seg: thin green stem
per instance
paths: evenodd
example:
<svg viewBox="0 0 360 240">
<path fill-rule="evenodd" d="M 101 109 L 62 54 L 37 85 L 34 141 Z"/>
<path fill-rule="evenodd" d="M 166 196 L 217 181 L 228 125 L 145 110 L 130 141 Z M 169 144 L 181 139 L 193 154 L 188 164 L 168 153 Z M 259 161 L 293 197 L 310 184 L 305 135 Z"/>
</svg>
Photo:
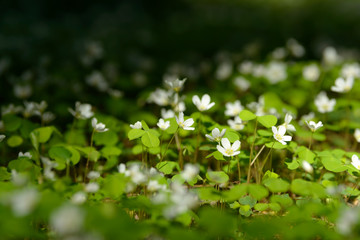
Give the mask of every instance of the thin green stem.
<svg viewBox="0 0 360 240">
<path fill-rule="evenodd" d="M 172 137 L 169 142 L 166 148 L 164 153 L 163 153 L 161 157 L 160 162 L 162 162 L 163 158 L 164 158 L 169 147 L 172 141 L 177 133 L 179 129 L 178 127 L 177 129 Z"/>
<path fill-rule="evenodd" d="M 240 162 L 240 158 L 236 157 L 237 163 L 238 173 L 239 183 L 241 183 L 241 175 Z"/>
<path fill-rule="evenodd" d="M 256 118 L 255 126 L 254 130 L 253 137 L 254 138 L 251 146 L 249 160 L 249 165 L 247 179 L 247 183 L 250 183 L 251 175 L 251 170 L 253 150 L 256 137 L 256 133 L 257 127 L 258 122 Z"/>
<path fill-rule="evenodd" d="M 199 150 L 200 141 L 200 137 L 202 125 L 202 115 L 200 112 L 200 116 L 198 120 L 197 133 L 197 137 L 196 148 L 194 156 L 194 163 L 197 163 L 198 156 Z"/>
<path fill-rule="evenodd" d="M 93 143 L 93 138 L 95 133 L 95 129 L 93 129 L 91 136 L 90 145 L 90 149 L 88 154 L 87 163 L 86 161 L 86 166 L 84 174 L 84 178 L 83 181 L 85 182 L 86 177 L 89 167 L 90 154 L 92 153 Z"/>
<path fill-rule="evenodd" d="M 308 149 L 311 150 L 311 149 L 312 144 L 313 134 L 315 132 L 311 131 L 311 135 L 309 144 Z"/>
<path fill-rule="evenodd" d="M 265 159 L 262 166 L 261 165 L 260 171 L 260 175 L 262 173 L 263 169 L 266 164 L 269 157 L 272 152 L 274 144 L 275 144 L 275 141 L 274 141 Z"/>
</svg>

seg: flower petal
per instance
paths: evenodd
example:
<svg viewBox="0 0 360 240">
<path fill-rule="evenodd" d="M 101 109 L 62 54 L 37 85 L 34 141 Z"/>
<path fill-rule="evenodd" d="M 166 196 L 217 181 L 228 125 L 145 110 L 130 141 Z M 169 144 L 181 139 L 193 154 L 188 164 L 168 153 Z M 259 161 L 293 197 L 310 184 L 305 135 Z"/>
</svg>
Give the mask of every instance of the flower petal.
<svg viewBox="0 0 360 240">
<path fill-rule="evenodd" d="M 230 140 L 229 142 L 228 138 L 222 138 L 221 141 L 222 146 L 226 149 L 230 149 L 231 147 Z"/>
<path fill-rule="evenodd" d="M 231 148 L 234 152 L 235 151 L 239 149 L 241 144 L 242 143 L 238 140 L 236 140 L 233 144 Z"/>
<path fill-rule="evenodd" d="M 280 125 L 278 130 L 278 134 L 282 135 L 283 136 L 286 132 L 286 130 L 285 126 Z"/>
</svg>

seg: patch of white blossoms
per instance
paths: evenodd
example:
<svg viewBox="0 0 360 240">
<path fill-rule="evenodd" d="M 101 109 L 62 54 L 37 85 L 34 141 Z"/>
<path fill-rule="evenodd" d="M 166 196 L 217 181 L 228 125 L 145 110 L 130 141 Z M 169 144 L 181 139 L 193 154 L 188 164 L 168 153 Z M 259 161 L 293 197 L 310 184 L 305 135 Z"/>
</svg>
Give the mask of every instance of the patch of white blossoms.
<svg viewBox="0 0 360 240">
<path fill-rule="evenodd" d="M 335 92 L 343 93 L 348 92 L 352 89 L 354 82 L 354 78 L 352 77 L 348 77 L 346 78 L 337 78 L 335 81 L 335 85 L 331 87 L 331 90 Z"/>
<path fill-rule="evenodd" d="M 277 128 L 274 126 L 272 126 L 273 135 L 274 139 L 281 143 L 281 144 L 286 145 L 286 142 L 291 141 L 292 137 L 288 135 L 285 135 L 286 131 L 286 130 L 285 126 L 281 125 Z"/>
<path fill-rule="evenodd" d="M 184 114 L 185 113 L 181 112 L 179 113 L 179 117 L 175 116 L 177 123 L 179 127 L 185 130 L 195 130 L 195 128 L 194 127 L 190 127 L 194 124 L 194 120 L 191 118 L 190 118 L 186 120 L 184 120 Z"/>
<path fill-rule="evenodd" d="M 85 103 L 83 104 L 79 102 L 76 102 L 75 105 L 75 110 L 74 110 L 70 108 L 68 109 L 71 114 L 76 118 L 81 119 L 87 119 L 91 118 L 94 114 L 92 111 L 92 106 L 89 104 Z"/>
<path fill-rule="evenodd" d="M 334 99 L 329 99 L 326 94 L 325 92 L 320 92 L 317 96 L 314 102 L 317 108 L 320 113 L 332 112 L 334 109 L 335 104 L 336 106 L 336 100 Z"/>
<path fill-rule="evenodd" d="M 207 134 L 204 136 L 207 137 L 210 141 L 215 142 L 220 142 L 224 135 L 225 135 L 226 131 L 226 129 L 224 129 L 220 132 L 221 131 L 217 128 L 214 128 L 212 131 L 211 135 Z"/>
<path fill-rule="evenodd" d="M 201 99 L 196 95 L 193 96 L 192 100 L 194 104 L 198 109 L 200 111 L 204 111 L 208 110 L 214 106 L 216 104 L 213 102 L 211 102 L 211 99 L 209 95 L 208 94 L 204 94 Z"/>
<path fill-rule="evenodd" d="M 242 103 L 238 100 L 236 100 L 236 101 L 232 103 L 230 102 L 226 103 L 226 107 L 225 114 L 226 116 L 230 116 L 233 117 L 238 115 L 244 108 L 241 104 Z"/>
</svg>

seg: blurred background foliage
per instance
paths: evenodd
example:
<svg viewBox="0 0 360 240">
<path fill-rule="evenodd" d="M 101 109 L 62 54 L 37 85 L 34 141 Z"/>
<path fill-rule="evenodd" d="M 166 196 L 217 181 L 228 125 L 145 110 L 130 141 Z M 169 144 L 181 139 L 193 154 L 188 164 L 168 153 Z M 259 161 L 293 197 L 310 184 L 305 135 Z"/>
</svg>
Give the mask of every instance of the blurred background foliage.
<svg viewBox="0 0 360 240">
<path fill-rule="evenodd" d="M 144 89 L 151 90 L 160 85 L 169 66 L 186 63 L 187 71 L 186 77 L 196 83 L 188 85 L 194 90 L 200 82 L 202 87 L 213 87 L 212 81 L 214 77 L 209 74 L 205 80 L 203 75 L 199 77 L 198 69 L 203 70 L 216 64 L 229 57 L 235 65 L 244 60 L 263 60 L 274 49 L 285 45 L 288 38 L 294 38 L 306 48 L 306 53 L 302 60 L 319 59 L 324 48 L 329 45 L 342 48 L 356 58 L 359 53 L 354 49 L 360 40 L 360 30 L 358 26 L 360 19 L 360 1 L 354 0 L 343 1 L 331 0 L 241 0 L 204 0 L 192 1 L 186 0 L 164 1 L 131 0 L 121 1 L 71 1 L 67 0 L 59 2 L 41 0 L 35 1 L 15 0 L 0 2 L 0 68 L 8 69 L 0 71 L 1 89 L 10 89 L 1 93 L 0 102 L 6 104 L 14 102 L 21 103 L 14 95 L 12 89 L 15 84 L 31 84 L 34 89 L 30 100 L 35 101 L 47 100 L 50 106 L 56 105 L 61 109 L 66 109 L 77 100 L 103 102 L 100 94 L 84 84 L 86 78 L 93 70 L 100 70 L 111 85 L 124 92 L 125 99 L 137 99 Z M 96 43 L 101 47 L 99 58 L 95 58 L 90 64 L 84 64 L 83 57 L 87 50 L 87 45 Z M 57 114 L 64 112 L 54 109 Z"/>
</svg>

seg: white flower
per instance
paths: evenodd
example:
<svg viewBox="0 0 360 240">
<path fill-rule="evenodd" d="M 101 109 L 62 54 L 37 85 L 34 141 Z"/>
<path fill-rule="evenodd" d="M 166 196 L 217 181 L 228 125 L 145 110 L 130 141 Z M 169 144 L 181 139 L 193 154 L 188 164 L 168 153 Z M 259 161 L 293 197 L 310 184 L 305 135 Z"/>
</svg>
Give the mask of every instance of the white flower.
<svg viewBox="0 0 360 240">
<path fill-rule="evenodd" d="M 239 116 L 237 116 L 233 119 L 235 120 L 229 119 L 227 122 L 230 127 L 231 128 L 237 131 L 239 131 L 243 129 L 244 129 L 245 125 L 244 124 Z"/>
<path fill-rule="evenodd" d="M 194 120 L 191 118 L 190 118 L 186 120 L 184 120 L 184 114 L 185 113 L 181 112 L 179 113 L 179 117 L 175 116 L 177 123 L 179 127 L 185 130 L 193 130 L 196 128 L 192 127 L 190 127 L 194 124 Z"/>
<path fill-rule="evenodd" d="M 142 123 L 139 121 L 138 121 L 134 124 L 130 124 L 130 127 L 133 129 L 142 129 Z"/>
<path fill-rule="evenodd" d="M 5 135 L 0 135 L 0 142 L 1 142 L 7 137 Z"/>
<path fill-rule="evenodd" d="M 182 90 L 183 86 L 186 81 L 186 79 L 181 80 L 177 79 L 168 79 L 164 81 L 166 86 L 176 92 L 180 92 Z"/>
<path fill-rule="evenodd" d="M 274 49 L 271 54 L 271 56 L 273 59 L 280 60 L 286 57 L 287 53 L 286 49 L 282 47 L 277 47 L 279 48 Z"/>
<path fill-rule="evenodd" d="M 355 129 L 354 136 L 357 142 L 360 142 L 360 129 Z"/>
<path fill-rule="evenodd" d="M 231 116 L 233 117 L 238 115 L 244 108 L 241 104 L 242 103 L 238 100 L 237 100 L 233 103 L 229 102 L 224 106 L 226 106 L 225 115 L 227 116 Z"/>
<path fill-rule="evenodd" d="M 98 183 L 94 182 L 89 182 L 91 183 L 86 184 L 85 189 L 86 192 L 90 193 L 94 193 L 98 191 L 100 187 Z"/>
<path fill-rule="evenodd" d="M 30 214 L 33 210 L 38 202 L 40 197 L 38 192 L 37 190 L 32 188 L 30 188 L 26 189 L 20 190 L 14 193 L 11 197 L 11 206 L 15 216 L 21 217 Z"/>
<path fill-rule="evenodd" d="M 331 89 L 332 91 L 341 93 L 348 92 L 352 89 L 354 81 L 354 78 L 350 77 L 349 77 L 345 79 L 341 78 L 337 78 L 335 81 L 335 86 L 332 86 Z"/>
<path fill-rule="evenodd" d="M 42 163 L 43 161 L 44 169 L 44 177 L 50 180 L 54 181 L 55 179 L 55 172 L 51 170 L 59 165 L 57 164 L 59 163 L 52 161 L 45 157 L 41 157 Z"/>
<path fill-rule="evenodd" d="M 15 106 L 14 104 L 10 104 L 7 106 L 2 106 L 1 111 L 2 111 L 2 115 L 11 114 L 15 114 L 19 113 L 23 111 L 23 107 L 21 106 Z"/>
<path fill-rule="evenodd" d="M 74 204 L 79 205 L 83 204 L 86 200 L 87 198 L 86 193 L 85 193 L 81 191 L 77 192 L 72 196 L 71 201 Z"/>
<path fill-rule="evenodd" d="M 237 140 L 231 145 L 230 141 L 226 138 L 222 138 L 221 141 L 221 145 L 217 145 L 217 150 L 223 154 L 225 156 L 229 157 L 237 155 L 241 152 L 239 151 L 237 151 L 240 147 L 241 144 L 239 140 Z"/>
<path fill-rule="evenodd" d="M 317 108 L 320 113 L 324 113 L 333 111 L 334 107 L 336 103 L 336 101 L 337 100 L 333 99 L 330 100 L 327 96 L 325 92 L 320 92 L 317 96 L 314 102 Z"/>
<path fill-rule="evenodd" d="M 253 70 L 254 64 L 250 61 L 245 61 L 241 63 L 238 67 L 238 71 L 243 74 L 250 74 Z"/>
<path fill-rule="evenodd" d="M 146 175 L 141 172 L 139 164 L 132 164 L 127 171 L 126 166 L 126 165 L 122 163 L 118 166 L 118 171 L 128 177 L 130 177 L 132 182 L 136 184 L 140 184 L 145 182 L 147 179 Z"/>
<path fill-rule="evenodd" d="M 24 152 L 26 153 L 20 152 L 19 151 L 18 157 L 26 157 L 30 159 L 32 158 L 32 154 L 31 156 L 30 152 Z"/>
<path fill-rule="evenodd" d="M 349 78 L 347 77 L 354 78 L 359 78 L 360 76 L 360 67 L 358 63 L 347 63 L 349 64 L 344 64 L 341 70 L 341 76 L 345 77 L 343 78 Z"/>
<path fill-rule="evenodd" d="M 274 139 L 278 141 L 284 145 L 286 145 L 286 142 L 291 141 L 292 137 L 288 135 L 285 135 L 286 131 L 286 130 L 285 126 L 280 125 L 277 129 L 275 126 L 272 126 L 273 135 Z"/>
<path fill-rule="evenodd" d="M 201 101 L 199 97 L 200 96 L 194 95 L 192 99 L 192 100 L 194 104 L 198 109 L 200 111 L 204 111 L 208 110 L 214 106 L 215 104 L 214 102 L 210 103 L 211 99 L 209 95 L 207 94 L 206 94 L 202 96 Z"/>
<path fill-rule="evenodd" d="M 256 77 L 263 77 L 265 74 L 266 70 L 264 65 L 258 64 L 254 66 L 253 69 L 253 76 Z"/>
<path fill-rule="evenodd" d="M 148 102 L 153 102 L 158 105 L 160 106 L 164 106 L 169 105 L 171 101 L 170 102 L 170 97 L 172 93 L 172 92 L 161 89 L 156 89 L 155 91 L 151 93 L 148 99 Z"/>
<path fill-rule="evenodd" d="M 94 114 L 92 111 L 92 106 L 89 104 L 81 104 L 80 102 L 76 102 L 75 106 L 75 110 L 74 110 L 70 108 L 68 109 L 71 114 L 76 118 L 81 119 L 87 119 L 91 118 Z"/>
<path fill-rule="evenodd" d="M 156 180 L 150 180 L 147 186 L 147 188 L 150 192 L 154 192 L 160 190 L 164 190 L 166 189 L 166 185 L 162 184 L 158 184 L 160 183 Z"/>
<path fill-rule="evenodd" d="M 281 125 L 285 127 L 287 131 L 296 131 L 295 127 L 291 124 L 290 123 L 293 117 L 289 114 L 287 113 L 285 116 L 285 120 L 284 120 L 285 122 Z"/>
<path fill-rule="evenodd" d="M 174 109 L 174 111 L 179 112 L 184 112 L 186 110 L 186 106 L 184 102 L 180 102 L 177 104 L 175 104 Z"/>
<path fill-rule="evenodd" d="M 175 117 L 175 114 L 173 110 L 169 109 L 170 110 L 162 109 L 161 110 L 161 115 L 163 119 L 167 119 Z"/>
<path fill-rule="evenodd" d="M 305 171 L 309 173 L 312 173 L 313 172 L 313 168 L 312 165 L 305 160 L 302 161 L 302 166 Z"/>
<path fill-rule="evenodd" d="M 328 47 L 326 47 L 323 52 L 323 59 L 324 63 L 328 65 L 332 65 L 336 64 L 341 61 L 341 57 L 338 54 L 335 48 L 330 46 Z"/>
<path fill-rule="evenodd" d="M 107 91 L 109 87 L 107 82 L 101 72 L 97 71 L 93 71 L 86 79 L 87 84 L 96 88 L 100 91 L 103 92 Z"/>
<path fill-rule="evenodd" d="M 185 163 L 184 169 L 181 173 L 182 178 L 186 181 L 188 182 L 191 181 L 198 175 L 199 171 L 199 167 L 196 165 L 191 164 L 187 163 L 186 165 Z"/>
<path fill-rule="evenodd" d="M 11 180 L 13 184 L 17 186 L 21 186 L 25 185 L 28 181 L 28 176 L 24 173 L 19 173 L 14 169 L 12 169 L 11 172 Z"/>
<path fill-rule="evenodd" d="M 170 126 L 170 121 L 164 121 L 164 119 L 160 118 L 157 124 L 157 125 L 160 129 L 164 131 L 168 129 Z"/>
<path fill-rule="evenodd" d="M 293 39 L 289 39 L 287 42 L 287 46 L 290 51 L 291 52 L 293 56 L 298 57 L 298 58 L 304 56 L 305 52 L 305 48 L 301 45 L 299 44 L 297 40 Z"/>
<path fill-rule="evenodd" d="M 224 129 L 220 132 L 221 131 L 217 128 L 214 128 L 212 131 L 212 136 L 208 134 L 204 135 L 211 141 L 218 142 L 220 142 L 224 135 L 225 135 L 226 129 Z"/>
<path fill-rule="evenodd" d="M 224 80 L 230 77 L 233 71 L 233 67 L 231 62 L 227 61 L 224 61 L 218 66 L 215 73 L 216 79 L 223 81 Z"/>
<path fill-rule="evenodd" d="M 303 76 L 304 79 L 309 81 L 314 82 L 318 80 L 320 75 L 320 71 L 319 67 L 315 64 L 311 64 L 309 65 L 304 67 L 302 72 Z"/>
<path fill-rule="evenodd" d="M 96 171 L 90 171 L 87 175 L 88 178 L 91 179 L 96 179 L 100 177 L 100 172 Z"/>
<path fill-rule="evenodd" d="M 30 85 L 15 85 L 14 88 L 14 94 L 17 98 L 24 99 L 30 97 L 32 93 L 32 89 Z"/>
<path fill-rule="evenodd" d="M 105 132 L 109 130 L 110 129 L 106 128 L 105 124 L 101 123 L 98 123 L 98 120 L 95 118 L 93 118 L 92 121 L 92 126 L 96 132 Z"/>
<path fill-rule="evenodd" d="M 51 214 L 50 219 L 50 224 L 54 231 L 60 235 L 64 236 L 65 235 L 75 234 L 82 230 L 84 221 L 85 215 L 84 211 L 78 207 L 71 205 L 64 205 L 57 209 Z"/>
<path fill-rule="evenodd" d="M 307 114 L 302 116 L 301 119 L 303 122 L 306 121 L 304 122 L 312 120 L 315 116 L 314 112 L 311 112 Z"/>
<path fill-rule="evenodd" d="M 55 119 L 55 115 L 51 112 L 44 112 L 41 116 L 42 120 L 44 123 L 48 123 L 54 120 Z"/>
<path fill-rule="evenodd" d="M 265 78 L 267 78 L 271 84 L 273 84 L 286 80 L 287 76 L 286 64 L 281 62 L 270 62 L 265 71 Z"/>
<path fill-rule="evenodd" d="M 356 169 L 360 170 L 360 161 L 357 155 L 354 154 L 352 157 L 352 162 L 351 163 Z"/>
<path fill-rule="evenodd" d="M 313 122 L 315 121 L 309 121 L 311 122 L 306 121 L 306 123 L 311 130 L 313 132 L 314 132 L 318 129 L 323 126 L 322 122 L 320 121 L 317 123 Z"/>
<path fill-rule="evenodd" d="M 339 233 L 343 235 L 350 235 L 352 232 L 355 225 L 357 225 L 357 224 L 359 220 L 359 214 L 357 209 L 352 207 L 350 208 L 345 209 L 347 210 L 342 211 L 336 222 L 336 228 Z"/>
<path fill-rule="evenodd" d="M 250 83 L 250 82 L 243 77 L 239 76 L 234 79 L 234 83 L 237 88 L 242 91 L 245 91 L 249 89 L 251 84 Z"/>
</svg>

